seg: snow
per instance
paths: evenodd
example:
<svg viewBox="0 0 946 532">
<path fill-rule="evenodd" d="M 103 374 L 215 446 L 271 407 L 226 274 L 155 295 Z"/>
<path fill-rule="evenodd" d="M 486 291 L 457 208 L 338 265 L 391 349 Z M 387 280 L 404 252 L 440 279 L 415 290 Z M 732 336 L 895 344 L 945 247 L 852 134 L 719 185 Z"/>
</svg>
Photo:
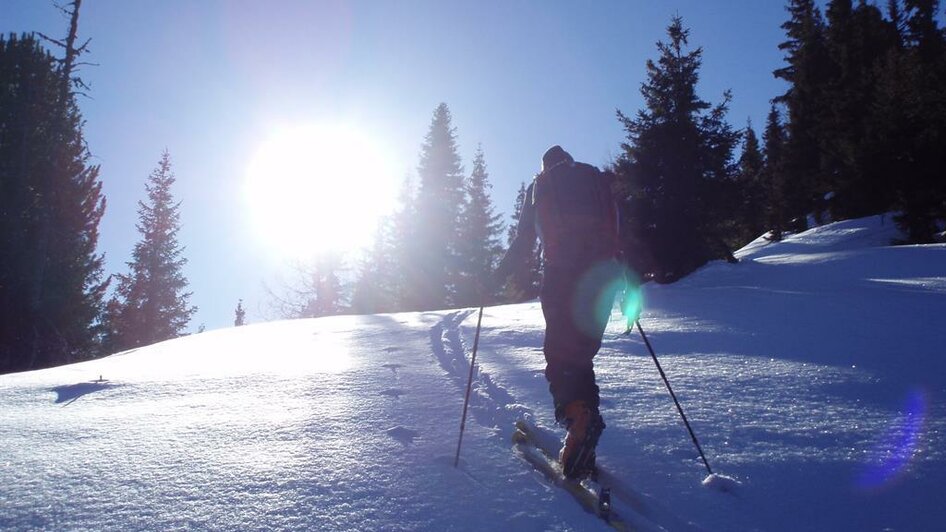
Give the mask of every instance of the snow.
<svg viewBox="0 0 946 532">
<path fill-rule="evenodd" d="M 560 489 L 550 486 L 511 450 L 512 426 L 520 416 L 555 431 L 543 369 L 541 309 L 537 302 L 486 308 L 459 469 L 453 467 L 476 319 L 475 309 L 278 322 L 204 333 L 81 364 L 0 377 L 0 529 L 147 529 L 590 530 L 606 528 Z M 624 324 L 616 312 L 596 364 L 607 428 L 599 445 L 599 463 L 635 493 L 637 503 L 614 502 L 641 530 L 937 530 L 946 516 L 940 489 L 946 479 L 946 363 L 942 347 L 946 344 L 946 245 L 887 246 L 896 233 L 891 221 L 874 217 L 825 225 L 773 244 L 759 239 L 738 252 L 740 264 L 713 263 L 674 285 L 646 285 L 642 323 L 717 477 L 704 486 L 706 472 L 638 333 L 621 336 Z"/>
<path fill-rule="evenodd" d="M 735 493 L 741 485 L 737 479 L 716 473 L 712 473 L 705 478 L 702 483 L 706 487 L 723 492 Z"/>
</svg>

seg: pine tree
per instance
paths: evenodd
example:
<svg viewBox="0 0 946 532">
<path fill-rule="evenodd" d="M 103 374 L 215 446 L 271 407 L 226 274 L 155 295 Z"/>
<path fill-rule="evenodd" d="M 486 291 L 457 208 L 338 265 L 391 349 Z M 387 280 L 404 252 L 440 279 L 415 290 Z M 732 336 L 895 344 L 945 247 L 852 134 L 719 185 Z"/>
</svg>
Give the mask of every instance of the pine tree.
<svg viewBox="0 0 946 532">
<path fill-rule="evenodd" d="M 657 280 L 674 281 L 714 257 L 732 257 L 721 243 L 720 228 L 724 225 L 717 202 L 732 179 L 732 150 L 739 137 L 724 120 L 730 96 L 727 90 L 722 103 L 714 106 L 696 96 L 698 72 L 702 62 L 702 48 L 684 53 L 690 31 L 684 28 L 680 17 L 674 17 L 667 31 L 669 42 L 658 42 L 659 59 L 647 61 L 647 81 L 640 87 L 646 106 L 633 119 L 617 111 L 627 133 L 627 142 L 622 145 L 624 152 L 615 167 L 633 203 L 624 209 L 631 216 L 624 221 L 629 227 L 628 234 L 637 234 L 655 262 Z"/>
<path fill-rule="evenodd" d="M 372 245 L 362 260 L 357 277 L 353 287 L 351 307 L 354 312 L 360 314 L 371 314 L 387 312 L 391 312 L 397 309 L 396 295 L 397 291 L 395 256 L 396 252 L 393 240 L 393 217 L 384 217 L 379 222 Z"/>
<path fill-rule="evenodd" d="M 75 4 L 65 60 L 57 61 L 31 35 L 0 37 L 0 258 L 0 373 L 47 367 L 95 355 L 96 351 L 97 322 L 103 310 L 103 298 L 107 283 L 102 281 L 102 256 L 96 253 L 98 226 L 105 209 L 98 167 L 90 164 L 90 155 L 82 131 L 84 123 L 71 86 L 82 82 L 74 77 L 75 59 L 82 50 L 74 46 L 78 8 Z"/>
<path fill-rule="evenodd" d="M 725 90 L 721 103 L 712 108 L 710 112 L 699 117 L 698 123 L 702 147 L 701 159 L 702 173 L 699 183 L 699 196 L 702 203 L 698 231 L 702 240 L 705 256 L 698 258 L 697 266 L 709 259 L 724 259 L 731 263 L 739 262 L 731 252 L 739 243 L 738 234 L 739 229 L 738 206 L 745 202 L 744 196 L 745 192 L 738 187 L 736 175 L 737 167 L 733 160 L 733 152 L 741 137 L 741 133 L 732 129 L 726 120 L 729 103 L 732 99 L 731 91 Z"/>
<path fill-rule="evenodd" d="M 769 239 L 775 241 L 781 241 L 784 232 L 787 217 L 785 209 L 785 189 L 787 185 L 784 169 L 785 134 L 778 109 L 773 104 L 768 115 L 766 126 L 763 136 L 764 150 L 764 163 L 761 174 L 764 199 L 761 209 L 765 217 L 767 226 L 770 230 Z"/>
<path fill-rule="evenodd" d="M 898 0 L 889 0 L 888 5 L 889 28 L 892 34 L 892 46 L 881 56 L 876 58 L 875 71 L 875 101 L 866 128 L 864 151 L 870 155 L 870 172 L 878 178 L 871 178 L 884 193 L 892 195 L 892 204 L 887 208 L 895 208 L 905 174 L 910 171 L 908 161 L 913 160 L 914 139 L 916 132 L 915 84 L 913 80 L 915 72 L 911 67 L 905 40 L 905 21 Z"/>
<path fill-rule="evenodd" d="M 900 152 L 898 169 L 902 174 L 896 185 L 898 214 L 895 219 L 907 236 L 906 242 L 923 243 L 935 241 L 939 223 L 946 222 L 946 152 L 946 99 L 942 88 L 946 85 L 946 36 L 936 21 L 940 3 L 936 0 L 905 0 L 904 52 L 901 61 L 901 74 L 905 77 L 899 81 L 908 87 L 907 100 L 901 103 L 900 112 L 904 115 L 900 123 L 904 126 L 901 132 L 909 142 Z"/>
<path fill-rule="evenodd" d="M 856 182 L 859 175 L 855 160 L 858 154 L 857 140 L 863 137 L 860 118 L 867 112 L 865 105 L 868 92 L 859 87 L 859 77 L 854 38 L 853 6 L 851 0 L 830 0 L 826 6 L 825 51 L 831 67 L 826 71 L 827 79 L 819 80 L 825 99 L 825 114 L 820 117 L 821 123 L 818 139 L 821 151 L 821 166 L 823 174 L 828 181 L 825 188 L 835 193 L 833 215 L 845 217 L 848 204 L 855 203 L 851 198 L 857 189 Z"/>
<path fill-rule="evenodd" d="M 404 180 L 399 195 L 397 209 L 380 221 L 371 247 L 362 261 L 352 291 L 352 310 L 358 314 L 404 311 L 416 308 L 416 296 L 412 293 L 411 276 L 412 257 L 411 252 L 416 244 L 415 238 L 417 223 L 415 218 L 416 208 L 415 192 L 412 179 L 409 174 Z"/>
<path fill-rule="evenodd" d="M 920 61 L 931 66 L 942 61 L 944 49 L 946 44 L 942 29 L 938 27 L 937 19 L 940 9 L 940 0 L 904 0 L 907 15 L 905 37 L 909 46 L 915 49 Z"/>
<path fill-rule="evenodd" d="M 778 48 L 786 52 L 785 61 L 787 65 L 774 71 L 774 75 L 790 84 L 788 91 L 776 100 L 787 107 L 787 135 L 783 161 L 783 169 L 790 184 L 784 191 L 785 208 L 789 217 L 795 219 L 794 230 L 807 228 L 806 215 L 823 208 L 817 200 L 829 191 L 828 179 L 822 173 L 822 117 L 826 115 L 825 81 L 829 76 L 830 66 L 825 45 L 824 22 L 814 0 L 790 0 L 788 9 L 791 18 L 782 25 L 788 38 Z"/>
<path fill-rule="evenodd" d="M 477 148 L 473 161 L 473 167 L 466 189 L 468 199 L 461 214 L 461 221 L 459 245 L 460 277 L 457 289 L 455 303 L 460 306 L 476 306 L 494 301 L 496 295 L 487 291 L 492 273 L 504 252 L 499 239 L 504 227 L 500 215 L 495 214 L 489 192 L 491 187 L 482 146 Z"/>
<path fill-rule="evenodd" d="M 503 289 L 502 299 L 509 302 L 518 302 L 533 299 L 539 296 L 542 274 L 542 258 L 541 246 L 537 241 L 532 253 L 527 261 L 519 266 L 518 270 L 513 272 L 509 283 Z M 515 239 L 518 232 L 518 225 L 526 198 L 527 192 L 526 184 L 522 183 L 518 191 L 513 210 L 512 221 L 507 231 L 507 238 L 506 249 L 510 247 Z"/>
<path fill-rule="evenodd" d="M 441 103 L 434 112 L 430 127 L 422 146 L 418 171 L 419 182 L 414 225 L 414 238 L 409 252 L 408 283 L 410 289 L 407 295 L 411 299 L 406 306 L 412 310 L 426 310 L 444 308 L 452 303 L 459 269 L 457 254 L 461 208 L 464 201 L 463 174 L 460 158 L 457 152 L 456 131 L 452 124 L 452 117 L 446 104 Z"/>
<path fill-rule="evenodd" d="M 884 58 L 897 47 L 897 32 L 895 23 L 885 21 L 879 8 L 863 3 L 853 8 L 850 0 L 832 0 L 827 7 L 826 51 L 831 64 L 829 77 L 823 81 L 826 114 L 822 117 L 820 140 L 823 173 L 830 180 L 827 188 L 835 193 L 830 206 L 833 214 L 839 218 L 856 217 L 886 212 L 894 201 L 893 187 L 889 187 L 889 174 L 881 170 L 885 165 L 883 159 L 886 149 L 883 139 L 891 136 L 889 124 L 877 119 L 879 88 L 878 79 L 883 67 Z"/>
<path fill-rule="evenodd" d="M 887 0 L 887 10 L 888 18 L 897 37 L 898 46 L 902 45 L 902 41 L 904 29 L 904 24 L 903 13 L 900 6 L 900 0 Z"/>
<path fill-rule="evenodd" d="M 392 311 L 406 311 L 416 307 L 416 295 L 412 293 L 414 277 L 413 261 L 411 253 L 415 246 L 418 228 L 417 209 L 417 199 L 414 180 L 408 174 L 404 179 L 398 198 L 398 208 L 392 215 L 390 224 L 391 256 L 391 270 L 387 272 L 386 277 L 391 286 L 392 302 Z"/>
<path fill-rule="evenodd" d="M 235 314 L 234 325 L 236 327 L 242 326 L 246 324 L 246 312 L 243 306 L 243 301 L 244 300 L 240 299 L 237 306 L 235 310 Z"/>
<path fill-rule="evenodd" d="M 187 262 L 177 238 L 180 227 L 179 202 L 175 202 L 171 190 L 176 178 L 172 172 L 169 152 L 165 149 L 155 170 L 151 173 L 145 186 L 148 198 L 147 202 L 139 201 L 138 208 L 139 221 L 136 226 L 141 236 L 132 253 L 133 260 L 127 263 L 130 272 L 117 275 L 116 302 L 110 305 L 111 337 L 106 340 L 111 350 L 122 350 L 151 344 L 181 336 L 197 308 L 188 304 L 191 293 L 186 291 L 188 283 L 182 271 Z"/>
<path fill-rule="evenodd" d="M 824 210 L 825 204 L 820 198 L 831 197 L 829 206 L 833 214 L 840 217 L 860 216 L 900 209 L 895 218 L 911 242 L 928 242 L 934 239 L 938 224 L 946 215 L 946 150 L 946 105 L 942 96 L 946 78 L 946 37 L 937 23 L 939 0 L 903 0 L 887 0 L 887 20 L 878 8 L 861 0 L 855 7 L 850 0 L 830 0 L 826 6 L 827 26 L 813 0 L 794 0 L 789 3 L 790 20 L 783 25 L 789 39 L 779 47 L 786 51 L 786 66 L 774 73 L 791 84 L 788 92 L 777 100 L 784 103 L 788 111 L 781 167 L 785 178 L 784 201 L 788 219 Z"/>
<path fill-rule="evenodd" d="M 766 222 L 763 207 L 765 203 L 765 197 L 762 174 L 765 160 L 756 134 L 749 121 L 744 132 L 742 153 L 737 163 L 736 184 L 740 192 L 736 197 L 740 200 L 737 206 L 738 228 L 736 234 L 742 245 L 761 235 L 766 229 Z"/>
</svg>

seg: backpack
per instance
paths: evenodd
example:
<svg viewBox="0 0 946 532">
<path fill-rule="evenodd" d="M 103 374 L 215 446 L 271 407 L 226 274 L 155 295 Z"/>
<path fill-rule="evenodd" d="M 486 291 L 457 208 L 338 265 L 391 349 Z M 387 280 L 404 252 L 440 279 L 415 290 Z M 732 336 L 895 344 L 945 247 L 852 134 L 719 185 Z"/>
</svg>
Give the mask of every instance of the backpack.
<svg viewBox="0 0 946 532">
<path fill-rule="evenodd" d="M 619 247 L 617 210 L 611 191 L 608 176 L 589 164 L 570 162 L 550 168 L 535 176 L 532 188 L 532 202 L 536 212 L 536 226 L 543 248 L 543 257 L 548 265 L 565 267 L 583 265 L 618 256 Z"/>
</svg>

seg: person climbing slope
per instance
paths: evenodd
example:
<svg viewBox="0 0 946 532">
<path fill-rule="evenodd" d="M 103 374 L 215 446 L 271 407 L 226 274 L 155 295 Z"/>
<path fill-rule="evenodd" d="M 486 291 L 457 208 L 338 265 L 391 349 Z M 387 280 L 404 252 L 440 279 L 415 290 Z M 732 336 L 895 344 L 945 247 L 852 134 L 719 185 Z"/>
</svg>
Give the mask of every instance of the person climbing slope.
<svg viewBox="0 0 946 532">
<path fill-rule="evenodd" d="M 540 299 L 546 326 L 543 349 L 547 365 L 545 372 L 554 406 L 556 421 L 565 426 L 567 431 L 560 458 L 564 474 L 572 479 L 587 476 L 595 470 L 596 446 L 605 424 L 599 410 L 599 389 L 595 381 L 593 359 L 600 348 L 615 296 L 624 286 L 624 269 L 619 260 L 618 212 L 611 190 L 612 175 L 588 164 L 577 162 L 557 144 L 543 154 L 541 170 L 527 190 L 520 215 L 516 236 L 495 273 L 497 282 L 504 283 L 516 269 L 526 263 L 538 237 L 542 245 L 543 271 Z"/>
</svg>

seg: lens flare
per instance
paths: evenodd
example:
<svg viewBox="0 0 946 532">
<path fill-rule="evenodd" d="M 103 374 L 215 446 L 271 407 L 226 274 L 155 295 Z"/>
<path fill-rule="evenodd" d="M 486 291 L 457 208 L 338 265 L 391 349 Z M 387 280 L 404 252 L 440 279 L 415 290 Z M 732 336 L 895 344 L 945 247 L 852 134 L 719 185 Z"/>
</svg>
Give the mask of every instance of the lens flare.
<svg viewBox="0 0 946 532">
<path fill-rule="evenodd" d="M 609 320 L 614 303 L 615 296 L 625 288 L 623 269 L 615 260 L 596 263 L 584 273 L 578 283 L 572 302 L 572 317 L 579 330 L 589 337 L 599 337 Z"/>
<path fill-rule="evenodd" d="M 928 410 L 928 401 L 926 393 L 920 389 L 913 389 L 908 395 L 900 416 L 896 418 L 881 441 L 873 451 L 873 461 L 868 463 L 857 478 L 857 487 L 863 490 L 872 491 L 881 489 L 901 478 L 906 474 L 909 465 L 919 449 L 921 442 Z"/>
<path fill-rule="evenodd" d="M 639 283 L 634 279 L 629 278 L 623 288 L 623 297 L 621 303 L 621 309 L 622 313 L 626 318 L 629 325 L 634 323 L 640 315 L 643 309 L 643 293 Z"/>
</svg>

